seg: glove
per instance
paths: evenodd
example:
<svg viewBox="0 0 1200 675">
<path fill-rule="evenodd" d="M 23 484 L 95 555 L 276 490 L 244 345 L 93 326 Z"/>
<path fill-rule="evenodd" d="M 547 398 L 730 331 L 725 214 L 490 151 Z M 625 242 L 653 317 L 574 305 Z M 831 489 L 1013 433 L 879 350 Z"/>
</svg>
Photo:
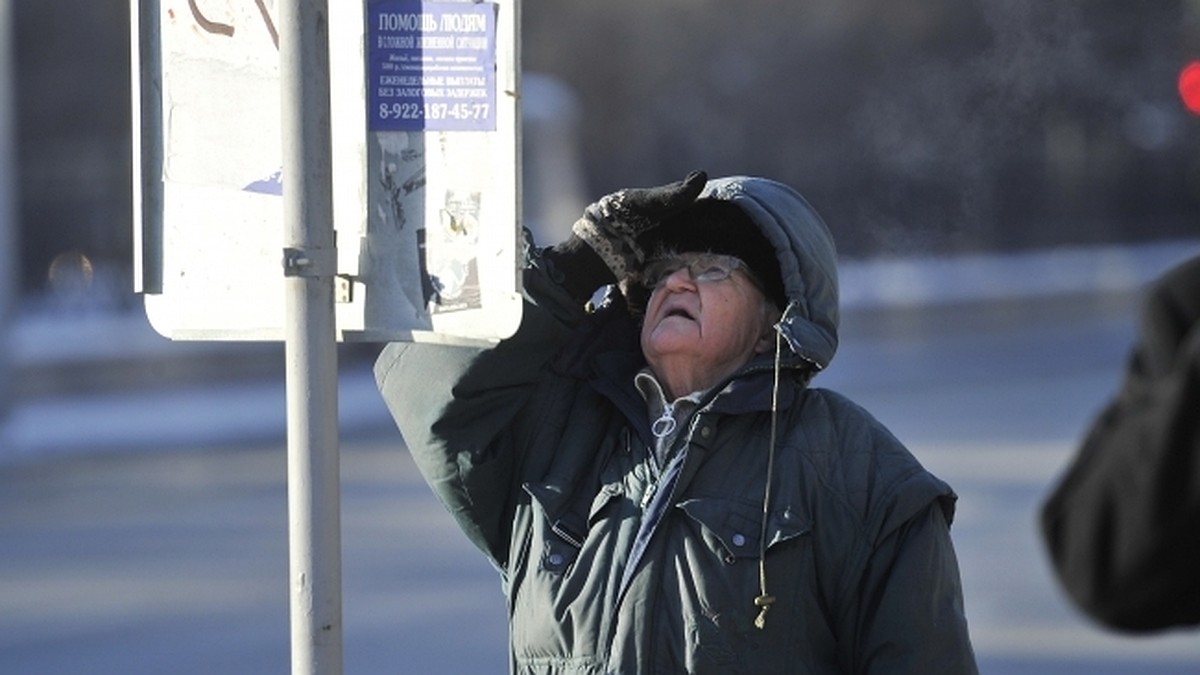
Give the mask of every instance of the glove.
<svg viewBox="0 0 1200 675">
<path fill-rule="evenodd" d="M 693 171 L 684 180 L 659 187 L 624 189 L 605 196 L 586 208 L 583 215 L 572 227 L 573 234 L 591 247 L 619 281 L 625 279 L 629 272 L 639 270 L 644 260 L 644 253 L 636 241 L 640 235 L 657 226 L 666 218 L 681 211 L 693 203 L 707 182 L 707 174 L 702 171 Z"/>
</svg>

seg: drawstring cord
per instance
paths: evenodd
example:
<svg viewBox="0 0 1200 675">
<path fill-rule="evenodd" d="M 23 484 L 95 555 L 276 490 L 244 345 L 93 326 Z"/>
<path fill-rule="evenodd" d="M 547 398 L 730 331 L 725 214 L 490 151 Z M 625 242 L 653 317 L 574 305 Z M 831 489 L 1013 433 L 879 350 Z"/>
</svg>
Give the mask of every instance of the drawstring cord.
<svg viewBox="0 0 1200 675">
<path fill-rule="evenodd" d="M 766 483 L 764 489 L 762 518 L 760 526 L 759 549 L 759 572 L 760 594 L 754 598 L 754 605 L 761 610 L 753 623 L 757 629 L 764 629 L 766 614 L 777 598 L 767 593 L 765 558 L 767 545 L 767 523 L 770 512 L 770 499 L 777 439 L 777 420 L 781 354 L 782 348 L 782 327 L 792 307 L 790 302 L 775 327 L 775 353 L 773 374 L 769 452 L 767 462 Z"/>
</svg>

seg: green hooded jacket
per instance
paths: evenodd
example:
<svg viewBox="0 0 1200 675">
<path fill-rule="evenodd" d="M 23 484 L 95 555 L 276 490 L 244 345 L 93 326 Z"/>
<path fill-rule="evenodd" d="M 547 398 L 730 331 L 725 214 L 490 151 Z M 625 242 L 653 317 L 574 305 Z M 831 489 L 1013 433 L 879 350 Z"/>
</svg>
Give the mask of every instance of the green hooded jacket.
<svg viewBox="0 0 1200 675">
<path fill-rule="evenodd" d="M 524 274 L 526 301 L 521 325 L 514 336 L 489 349 L 410 343 L 388 344 L 375 366 L 379 387 L 423 476 L 463 530 L 500 571 L 510 615 L 511 672 L 548 674 L 655 673 L 903 673 L 947 675 L 977 673 L 964 615 L 958 566 L 949 534 L 956 496 L 947 485 L 926 471 L 895 437 L 863 409 L 835 392 L 808 387 L 812 374 L 827 366 L 836 351 L 838 321 L 836 255 L 828 229 L 803 198 L 785 185 L 764 179 L 736 177 L 710 181 L 701 196 L 733 201 L 749 214 L 776 249 L 788 299 L 777 385 L 775 354 L 760 355 L 704 399 L 676 440 L 678 449 L 665 467 L 656 463 L 646 404 L 634 386 L 634 375 L 646 365 L 639 348 L 637 321 L 618 298 L 592 313 L 562 287 L 563 270 L 535 251 Z M 760 594 L 775 598 L 758 627 Z"/>
</svg>

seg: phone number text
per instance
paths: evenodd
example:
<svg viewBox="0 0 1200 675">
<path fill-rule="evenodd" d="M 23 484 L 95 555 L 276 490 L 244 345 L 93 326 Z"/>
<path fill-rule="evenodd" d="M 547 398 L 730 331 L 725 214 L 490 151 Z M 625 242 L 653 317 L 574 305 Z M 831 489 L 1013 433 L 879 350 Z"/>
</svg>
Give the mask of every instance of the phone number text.
<svg viewBox="0 0 1200 675">
<path fill-rule="evenodd" d="M 486 119 L 490 112 L 490 103 L 436 103 L 396 102 L 379 104 L 377 111 L 377 117 L 381 120 L 479 120 Z"/>
</svg>

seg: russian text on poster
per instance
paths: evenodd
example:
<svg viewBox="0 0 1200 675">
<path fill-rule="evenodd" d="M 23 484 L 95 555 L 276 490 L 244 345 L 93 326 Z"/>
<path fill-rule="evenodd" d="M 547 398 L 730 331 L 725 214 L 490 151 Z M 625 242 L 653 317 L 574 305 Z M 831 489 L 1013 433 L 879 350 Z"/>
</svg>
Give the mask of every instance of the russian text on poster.
<svg viewBox="0 0 1200 675">
<path fill-rule="evenodd" d="M 368 11 L 367 59 L 368 126 L 371 131 L 494 131 L 496 127 L 496 7 L 495 3 L 423 2 L 408 0 L 392 0 L 372 3 Z"/>
</svg>

